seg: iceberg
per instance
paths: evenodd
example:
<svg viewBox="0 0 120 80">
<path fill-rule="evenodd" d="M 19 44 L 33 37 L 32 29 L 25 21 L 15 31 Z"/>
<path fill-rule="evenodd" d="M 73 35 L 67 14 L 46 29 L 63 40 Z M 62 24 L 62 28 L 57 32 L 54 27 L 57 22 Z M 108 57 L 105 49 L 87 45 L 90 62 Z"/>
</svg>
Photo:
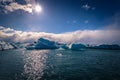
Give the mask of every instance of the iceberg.
<svg viewBox="0 0 120 80">
<path fill-rule="evenodd" d="M 15 47 L 9 43 L 4 41 L 0 41 L 0 50 L 5 50 L 14 49 Z"/>
<path fill-rule="evenodd" d="M 102 45 L 91 47 L 94 49 L 101 49 L 114 50 L 120 50 L 120 46 L 116 44 L 111 45 L 103 44 Z"/>
<path fill-rule="evenodd" d="M 42 38 L 39 38 L 37 42 L 36 43 L 32 45 L 28 45 L 26 48 L 27 50 L 40 49 L 53 49 L 66 50 L 85 50 L 86 46 L 82 44 L 70 44 L 72 45 L 64 44 L 60 43 L 46 39 Z"/>
<path fill-rule="evenodd" d="M 85 50 L 86 48 L 87 47 L 83 44 L 72 44 L 68 47 L 72 50 Z"/>
<path fill-rule="evenodd" d="M 48 39 L 41 38 L 39 39 L 38 40 L 35 45 L 35 49 L 58 49 L 59 48 L 59 44 L 56 42 L 48 40 Z"/>
<path fill-rule="evenodd" d="M 69 48 L 67 44 L 62 44 L 60 47 L 61 49 L 68 50 Z"/>
<path fill-rule="evenodd" d="M 26 49 L 29 50 L 34 50 L 35 48 L 35 46 L 27 46 Z"/>
</svg>

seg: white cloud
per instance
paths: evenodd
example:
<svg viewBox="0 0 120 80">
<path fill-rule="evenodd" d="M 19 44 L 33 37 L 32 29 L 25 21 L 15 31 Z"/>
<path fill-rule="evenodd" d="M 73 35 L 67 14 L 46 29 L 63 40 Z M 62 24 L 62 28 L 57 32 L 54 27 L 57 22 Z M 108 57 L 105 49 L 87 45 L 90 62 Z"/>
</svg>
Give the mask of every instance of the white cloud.
<svg viewBox="0 0 120 80">
<path fill-rule="evenodd" d="M 16 10 L 23 10 L 29 13 L 32 13 L 32 5 L 30 4 L 22 5 L 17 3 L 17 2 L 13 2 L 11 3 L 8 5 L 7 5 L 4 7 L 6 11 L 12 12 Z"/>
<path fill-rule="evenodd" d="M 0 2 L 4 3 L 7 2 L 14 2 L 16 0 L 0 0 Z"/>
<path fill-rule="evenodd" d="M 1 11 L 5 13 L 17 11 L 15 10 L 22 10 L 29 13 L 32 13 L 36 11 L 40 11 L 41 10 L 41 6 L 39 9 L 37 5 L 39 5 L 39 3 L 36 3 L 36 0 L 22 0 L 26 2 L 23 4 L 21 4 L 15 0 L 0 0 L 0 4 L 1 2 L 0 7 L 2 7 Z M 36 8 L 37 6 L 37 10 Z"/>
<path fill-rule="evenodd" d="M 63 33 L 59 34 L 50 33 L 40 32 L 27 32 L 19 31 L 8 28 L 0 27 L 0 39 L 6 40 L 7 41 L 22 42 L 31 42 L 35 41 L 39 38 L 42 37 L 52 40 L 63 43 L 77 43 L 92 44 L 104 44 L 102 43 L 109 44 L 120 44 L 120 33 L 119 35 L 120 31 L 118 30 L 82 30 L 84 31 L 80 30 L 72 32 Z"/>
<path fill-rule="evenodd" d="M 89 6 L 90 5 L 86 4 L 81 7 L 86 10 L 92 9 L 90 10 L 95 10 L 97 8 Z"/>
<path fill-rule="evenodd" d="M 91 7 L 87 4 L 86 4 L 81 7 L 84 8 L 86 10 L 90 9 Z"/>
<path fill-rule="evenodd" d="M 2 7 L 1 11 L 6 12 L 4 13 L 12 12 L 18 10 L 22 10 L 26 12 L 31 13 L 33 12 L 33 6 L 35 6 L 35 0 L 23 0 L 27 3 L 23 4 L 21 4 L 15 0 L 0 0 L 0 7 Z"/>
</svg>

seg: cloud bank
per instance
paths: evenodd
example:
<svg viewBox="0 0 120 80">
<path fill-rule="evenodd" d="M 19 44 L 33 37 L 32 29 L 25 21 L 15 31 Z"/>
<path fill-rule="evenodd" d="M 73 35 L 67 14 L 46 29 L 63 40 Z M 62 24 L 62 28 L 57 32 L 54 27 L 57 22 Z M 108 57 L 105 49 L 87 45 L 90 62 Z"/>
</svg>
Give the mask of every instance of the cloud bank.
<svg viewBox="0 0 120 80">
<path fill-rule="evenodd" d="M 16 30 L 9 28 L 7 28 L 0 26 L 0 39 L 2 40 L 16 42 L 32 42 L 37 41 L 38 38 L 42 37 L 52 40 L 62 43 L 69 43 L 67 44 L 74 43 L 79 43 L 90 44 L 94 45 L 101 44 L 120 44 L 120 33 L 119 35 L 120 31 L 118 30 L 80 30 L 72 32 L 63 33 L 59 34 L 50 33 L 42 32 L 25 32 Z"/>
</svg>

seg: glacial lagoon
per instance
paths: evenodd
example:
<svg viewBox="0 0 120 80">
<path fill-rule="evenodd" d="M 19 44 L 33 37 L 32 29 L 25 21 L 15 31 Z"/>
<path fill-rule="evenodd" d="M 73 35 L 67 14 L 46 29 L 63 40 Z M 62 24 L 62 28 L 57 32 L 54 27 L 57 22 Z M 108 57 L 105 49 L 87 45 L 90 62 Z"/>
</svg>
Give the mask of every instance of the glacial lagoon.
<svg viewBox="0 0 120 80">
<path fill-rule="evenodd" d="M 61 50 L 31 50 L 19 49 L 15 49 L 17 50 L 12 50 L 0 51 L 0 80 L 120 80 L 120 50 L 97 50 L 93 49 L 82 51 Z"/>
</svg>

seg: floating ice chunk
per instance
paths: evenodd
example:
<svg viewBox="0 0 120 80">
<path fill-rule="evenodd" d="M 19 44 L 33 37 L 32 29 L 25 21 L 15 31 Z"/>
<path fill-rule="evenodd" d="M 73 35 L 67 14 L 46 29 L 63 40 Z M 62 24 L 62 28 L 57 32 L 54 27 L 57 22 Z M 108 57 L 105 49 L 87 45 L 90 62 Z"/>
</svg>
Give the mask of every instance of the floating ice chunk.
<svg viewBox="0 0 120 80">
<path fill-rule="evenodd" d="M 57 55 L 57 56 L 61 57 L 63 55 L 60 53 L 55 55 Z"/>
<path fill-rule="evenodd" d="M 86 46 L 83 44 L 71 44 L 69 48 L 72 50 L 85 50 Z"/>
<path fill-rule="evenodd" d="M 38 40 L 35 46 L 35 49 L 58 49 L 59 47 L 57 42 L 52 41 L 42 38 L 38 39 Z"/>
</svg>

